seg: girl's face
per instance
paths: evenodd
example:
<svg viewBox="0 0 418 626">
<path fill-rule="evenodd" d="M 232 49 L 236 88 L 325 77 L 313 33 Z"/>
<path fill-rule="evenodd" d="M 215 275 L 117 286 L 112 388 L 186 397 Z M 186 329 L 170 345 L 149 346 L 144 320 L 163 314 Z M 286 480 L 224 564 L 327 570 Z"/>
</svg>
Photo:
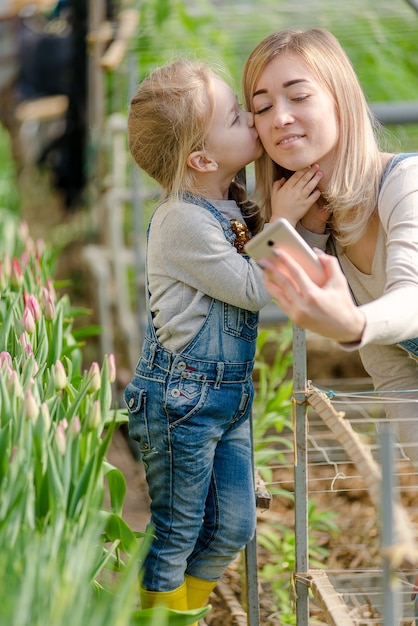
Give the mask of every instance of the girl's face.
<svg viewBox="0 0 418 626">
<path fill-rule="evenodd" d="M 324 175 L 323 182 L 328 178 L 337 155 L 336 147 L 339 135 L 339 123 L 332 97 L 317 81 L 305 64 L 297 55 L 283 53 L 268 63 L 263 71 L 252 95 L 255 125 L 262 143 L 267 153 L 274 162 L 288 170 L 295 171 L 318 162 Z"/>
<path fill-rule="evenodd" d="M 205 147 L 206 153 L 217 162 L 219 170 L 224 174 L 233 176 L 244 166 L 258 158 L 263 154 L 263 149 L 258 137 L 254 124 L 253 114 L 242 110 L 235 95 L 226 83 L 216 78 L 214 85 L 214 110 L 212 122 L 208 132 Z"/>
</svg>

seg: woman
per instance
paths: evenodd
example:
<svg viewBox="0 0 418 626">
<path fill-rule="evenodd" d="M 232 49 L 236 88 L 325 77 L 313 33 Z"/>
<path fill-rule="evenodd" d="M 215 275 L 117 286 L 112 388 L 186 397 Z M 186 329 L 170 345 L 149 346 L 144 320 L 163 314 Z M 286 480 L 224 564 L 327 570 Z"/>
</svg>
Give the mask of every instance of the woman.
<svg viewBox="0 0 418 626">
<path fill-rule="evenodd" d="M 400 439 L 412 461 L 418 466 L 418 392 L 417 351 L 414 342 L 400 344 L 418 336 L 418 155 L 393 155 L 380 150 L 377 138 L 377 125 L 370 112 L 357 77 L 345 52 L 333 35 L 323 29 L 311 29 L 306 31 L 282 31 L 266 37 L 249 56 L 243 72 L 243 86 L 247 109 L 254 114 L 256 128 L 266 152 L 256 163 L 256 184 L 261 202 L 268 219 L 287 218 L 312 246 L 333 253 L 319 255 L 328 279 L 322 287 L 315 285 L 292 259 L 282 251 L 277 251 L 277 261 L 264 263 L 267 288 L 285 313 L 298 325 L 338 341 L 345 350 L 359 349 L 364 367 L 372 378 L 377 391 L 413 390 L 402 394 L 402 402 L 386 404 L 388 417 L 398 420 Z M 321 197 L 306 212 L 296 206 L 290 210 L 275 201 L 283 181 L 308 167 L 316 178 Z"/>
</svg>

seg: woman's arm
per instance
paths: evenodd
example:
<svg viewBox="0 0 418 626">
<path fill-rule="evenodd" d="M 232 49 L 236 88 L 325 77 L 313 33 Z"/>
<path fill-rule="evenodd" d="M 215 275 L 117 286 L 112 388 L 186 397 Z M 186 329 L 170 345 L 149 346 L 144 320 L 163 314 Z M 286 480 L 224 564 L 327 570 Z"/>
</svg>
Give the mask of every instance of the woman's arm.
<svg viewBox="0 0 418 626">
<path fill-rule="evenodd" d="M 302 327 L 340 342 L 347 343 L 360 342 L 365 325 L 365 317 L 360 308 L 354 304 L 345 278 L 341 271 L 337 259 L 331 256 L 319 253 L 319 257 L 325 271 L 326 277 L 326 283 L 321 287 L 312 282 L 304 271 L 289 255 L 282 251 L 277 251 L 277 256 L 275 262 L 263 261 L 262 265 L 265 270 L 265 278 L 267 290 L 276 301 L 284 312 L 293 322 Z"/>
</svg>

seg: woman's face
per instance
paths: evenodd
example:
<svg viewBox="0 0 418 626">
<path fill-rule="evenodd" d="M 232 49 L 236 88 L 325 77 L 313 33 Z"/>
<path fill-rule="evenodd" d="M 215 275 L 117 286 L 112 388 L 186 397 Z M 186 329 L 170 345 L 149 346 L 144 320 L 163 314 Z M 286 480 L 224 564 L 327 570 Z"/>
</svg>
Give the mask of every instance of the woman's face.
<svg viewBox="0 0 418 626">
<path fill-rule="evenodd" d="M 267 153 L 274 162 L 288 170 L 295 171 L 318 162 L 324 175 L 323 181 L 326 182 L 337 155 L 336 150 L 339 134 L 339 124 L 333 99 L 328 92 L 319 84 L 305 64 L 297 55 L 283 53 L 268 63 L 261 75 L 252 98 L 256 129 Z"/>
</svg>

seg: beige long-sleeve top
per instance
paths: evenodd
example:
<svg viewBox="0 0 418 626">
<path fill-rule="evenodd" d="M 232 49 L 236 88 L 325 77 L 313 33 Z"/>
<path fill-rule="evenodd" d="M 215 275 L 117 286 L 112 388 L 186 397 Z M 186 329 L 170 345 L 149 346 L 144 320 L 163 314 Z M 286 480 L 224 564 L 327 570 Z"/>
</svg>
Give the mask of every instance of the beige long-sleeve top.
<svg viewBox="0 0 418 626">
<path fill-rule="evenodd" d="M 365 315 L 366 325 L 361 341 L 357 344 L 341 344 L 344 350 L 358 349 L 365 369 L 371 377 L 376 391 L 399 391 L 401 401 L 385 404 L 386 414 L 393 419 L 407 420 L 399 427 L 401 439 L 405 442 L 418 442 L 418 362 L 396 343 L 404 340 L 418 337 L 418 154 L 401 161 L 385 178 L 379 195 L 378 210 L 380 221 L 376 248 L 370 275 L 361 273 L 349 260 L 340 246 L 336 247 L 341 266 L 357 303 Z M 303 230 L 303 236 L 312 245 L 325 249 L 328 235 L 318 236 Z M 408 454 L 418 464 L 418 448 L 408 450 Z M 409 394 L 404 394 L 405 390 L 414 390 Z"/>
<path fill-rule="evenodd" d="M 190 342 L 204 323 L 212 298 L 220 300 L 249 311 L 259 311 L 272 299 L 265 288 L 263 272 L 254 261 L 243 256 L 229 243 L 219 222 L 207 209 L 187 202 L 178 201 L 170 204 L 162 204 L 155 212 L 152 219 L 148 242 L 148 275 L 150 294 L 150 305 L 158 338 L 167 349 L 179 352 Z M 233 200 L 209 200 L 225 218 L 244 221 L 241 211 Z"/>
</svg>

